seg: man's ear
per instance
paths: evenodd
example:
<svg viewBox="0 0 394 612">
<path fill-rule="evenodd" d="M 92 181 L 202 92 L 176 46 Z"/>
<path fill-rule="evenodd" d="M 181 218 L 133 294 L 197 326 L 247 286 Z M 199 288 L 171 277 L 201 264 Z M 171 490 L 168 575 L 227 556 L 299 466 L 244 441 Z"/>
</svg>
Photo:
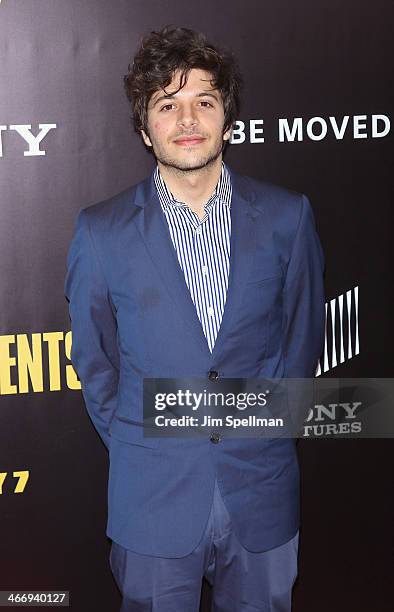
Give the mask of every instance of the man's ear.
<svg viewBox="0 0 394 612">
<path fill-rule="evenodd" d="M 151 147 L 152 147 L 152 145 L 151 141 L 149 137 L 144 130 L 141 129 L 141 134 L 144 142 L 146 146 Z"/>
<path fill-rule="evenodd" d="M 223 135 L 223 139 L 224 141 L 228 141 L 231 137 L 232 133 L 232 128 L 229 128 Z"/>
</svg>

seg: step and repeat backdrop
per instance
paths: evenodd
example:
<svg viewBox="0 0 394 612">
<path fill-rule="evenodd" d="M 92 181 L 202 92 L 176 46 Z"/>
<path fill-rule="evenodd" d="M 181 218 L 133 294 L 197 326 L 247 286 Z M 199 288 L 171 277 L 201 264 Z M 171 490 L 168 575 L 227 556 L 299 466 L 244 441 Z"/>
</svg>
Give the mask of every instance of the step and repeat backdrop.
<svg viewBox="0 0 394 612">
<path fill-rule="evenodd" d="M 128 103 L 123 90 L 123 77 L 142 36 L 169 23 L 204 31 L 214 43 L 231 48 L 238 57 L 245 81 L 242 107 L 225 160 L 235 171 L 279 184 L 309 195 L 326 258 L 326 344 L 317 375 L 348 378 L 393 377 L 393 255 L 392 148 L 393 144 L 392 35 L 393 5 L 389 1 L 289 0 L 190 0 L 1 0 L 0 5 L 0 403 L 0 590 L 68 590 L 73 611 L 117 610 L 121 600 L 108 563 L 110 542 L 105 535 L 108 456 L 86 413 L 77 376 L 70 361 L 71 335 L 67 304 L 63 292 L 67 253 L 78 210 L 121 191 L 146 176 L 155 163 L 132 128 Z M 330 428 L 321 439 L 301 439 L 298 444 L 302 478 L 302 524 L 298 579 L 294 592 L 294 612 L 364 612 L 392 610 L 393 532 L 393 441 L 389 439 L 341 439 L 341 431 Z M 210 588 L 203 583 L 201 612 L 210 610 Z"/>
</svg>

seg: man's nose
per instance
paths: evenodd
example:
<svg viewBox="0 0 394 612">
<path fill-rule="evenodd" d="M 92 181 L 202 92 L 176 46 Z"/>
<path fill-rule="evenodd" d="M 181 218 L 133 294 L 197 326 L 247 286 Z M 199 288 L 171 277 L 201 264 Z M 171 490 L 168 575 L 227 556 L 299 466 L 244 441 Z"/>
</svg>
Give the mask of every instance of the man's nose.
<svg viewBox="0 0 394 612">
<path fill-rule="evenodd" d="M 197 114 L 193 106 L 185 105 L 179 109 L 177 120 L 177 124 L 181 127 L 190 127 L 195 126 L 198 122 Z"/>
</svg>

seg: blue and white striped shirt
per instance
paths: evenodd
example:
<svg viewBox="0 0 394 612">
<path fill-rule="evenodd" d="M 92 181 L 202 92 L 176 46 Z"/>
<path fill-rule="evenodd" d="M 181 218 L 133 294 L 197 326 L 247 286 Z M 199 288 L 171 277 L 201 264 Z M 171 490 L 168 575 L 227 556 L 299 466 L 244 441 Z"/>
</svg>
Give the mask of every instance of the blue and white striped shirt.
<svg viewBox="0 0 394 612">
<path fill-rule="evenodd" d="M 154 178 L 161 206 L 167 221 L 172 241 L 192 299 L 210 350 L 212 352 L 221 323 L 227 294 L 230 258 L 231 217 L 230 210 L 231 206 L 232 188 L 230 174 L 223 162 L 221 175 L 215 190 L 204 207 L 204 215 L 202 219 L 184 203 L 177 201 L 168 189 L 157 166 L 154 174 Z"/>
</svg>

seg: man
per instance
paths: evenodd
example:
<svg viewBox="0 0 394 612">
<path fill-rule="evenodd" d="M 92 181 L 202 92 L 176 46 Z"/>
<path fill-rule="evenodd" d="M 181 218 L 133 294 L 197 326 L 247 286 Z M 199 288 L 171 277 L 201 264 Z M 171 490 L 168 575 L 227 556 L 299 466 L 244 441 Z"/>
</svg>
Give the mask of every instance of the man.
<svg viewBox="0 0 394 612">
<path fill-rule="evenodd" d="M 299 511 L 299 475 L 294 439 L 230 438 L 213 430 L 194 438 L 143 437 L 142 387 L 144 378 L 274 378 L 313 377 L 323 348 L 324 324 L 323 257 L 309 201 L 301 194 L 235 174 L 222 162 L 223 148 L 228 143 L 239 106 L 239 75 L 233 58 L 210 45 L 203 35 L 187 29 L 169 27 L 145 37 L 124 81 L 136 128 L 158 162 L 151 176 L 136 186 L 80 212 L 69 254 L 65 293 L 69 300 L 73 334 L 72 360 L 81 381 L 87 410 L 110 455 L 107 535 L 112 539 L 110 565 L 123 596 L 122 611 L 198 612 L 203 575 L 213 586 L 213 610 L 219 612 L 290 611 L 292 587 L 297 574 Z"/>
</svg>

